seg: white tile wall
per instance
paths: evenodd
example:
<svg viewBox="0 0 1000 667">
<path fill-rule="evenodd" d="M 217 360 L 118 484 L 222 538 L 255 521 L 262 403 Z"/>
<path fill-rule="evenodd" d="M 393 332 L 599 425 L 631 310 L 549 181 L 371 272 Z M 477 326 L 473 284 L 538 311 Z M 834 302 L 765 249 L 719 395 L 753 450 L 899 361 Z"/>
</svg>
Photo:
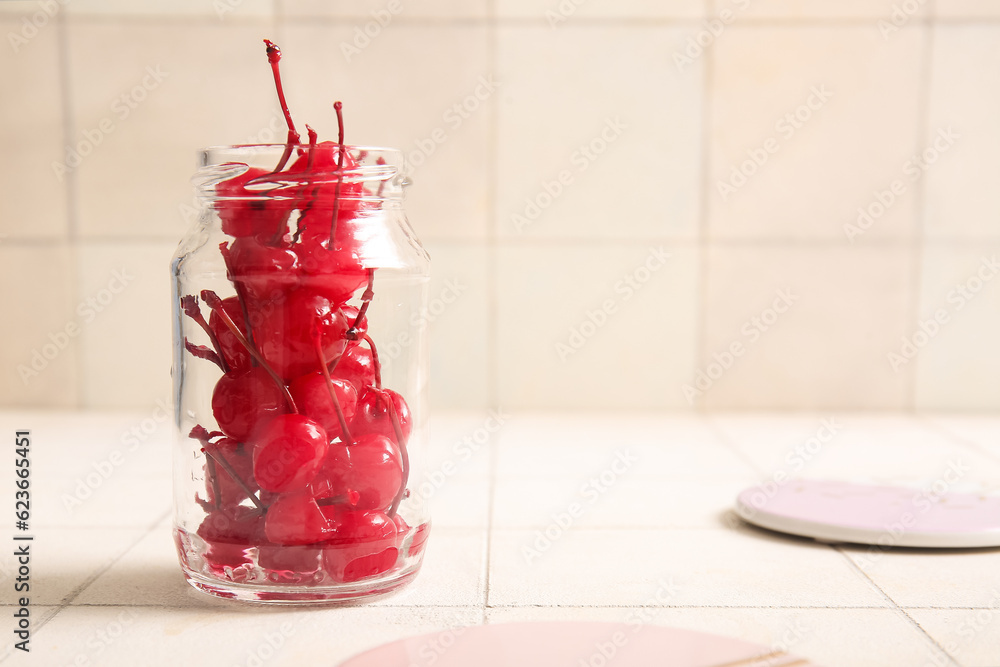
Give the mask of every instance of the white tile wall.
<svg viewBox="0 0 1000 667">
<path fill-rule="evenodd" d="M 497 169 L 495 219 L 501 238 L 557 238 L 569 241 L 581 238 L 694 237 L 697 228 L 701 125 L 701 67 L 696 65 L 680 73 L 672 62 L 672 54 L 681 48 L 690 30 L 685 27 L 567 26 L 554 30 L 547 27 L 500 27 L 497 36 L 497 69 L 501 87 L 497 127 Z"/>
<path fill-rule="evenodd" d="M 900 179 L 906 190 L 890 205 L 861 238 L 910 238 L 914 228 L 915 193 L 901 166 L 915 150 L 921 70 L 914 65 L 920 61 L 925 35 L 923 29 L 907 28 L 885 41 L 870 26 L 784 25 L 734 26 L 721 35 L 714 49 L 708 183 L 706 187 L 709 233 L 713 239 L 776 239 L 846 240 L 844 225 L 856 222 L 859 207 L 869 208 L 876 195 Z"/>
<path fill-rule="evenodd" d="M 956 238 L 976 240 L 986 237 L 996 238 L 1000 233 L 996 220 L 1000 212 L 1000 203 L 994 195 L 996 179 L 1000 176 L 1000 167 L 993 158 L 1000 133 L 994 120 L 1000 109 L 1000 98 L 984 73 L 1000 65 L 1000 26 L 992 23 L 980 25 L 941 25 L 934 29 L 930 78 L 935 91 L 929 103 L 928 135 L 942 128 L 950 128 L 956 136 L 952 145 L 945 149 L 946 142 L 940 142 L 940 157 L 930 153 L 927 163 L 938 157 L 925 171 L 926 183 L 925 233 L 930 238 Z M 929 135 L 920 149 L 934 148 Z"/>
<path fill-rule="evenodd" d="M 995 160 L 1000 87 L 990 75 L 1000 64 L 996 2 L 937 0 L 900 15 L 893 0 L 693 0 L 566 3 L 502 0 L 402 2 L 327 3 L 314 0 L 195 0 L 134 3 L 81 0 L 49 14 L 33 2 L 0 2 L 0 149 L 0 247 L 3 303 L 16 307 L 23 323 L 0 333 L 7 381 L 0 402 L 11 405 L 108 406 L 149 404 L 166 384 L 165 286 L 151 283 L 115 303 L 131 312 L 89 326 L 31 387 L 18 385 L 17 365 L 70 317 L 77 301 L 133 247 L 154 281 L 167 249 L 184 231 L 197 148 L 282 133 L 261 39 L 270 36 L 283 45 L 287 93 L 297 119 L 333 136 L 332 101 L 344 100 L 349 141 L 402 147 L 415 163 L 406 207 L 435 259 L 436 287 L 449 278 L 466 281 L 469 290 L 432 325 L 432 404 L 438 407 L 612 408 L 1000 409 L 995 346 L 997 298 L 987 289 L 897 373 L 885 357 L 902 343 L 998 236 Z M 553 351 L 654 244 L 673 252 L 672 260 L 564 365 Z M 801 291 L 801 302 L 691 402 L 682 391 L 723 347 L 742 339 L 741 327 L 787 284 Z M 717 186 L 771 137 L 778 149 L 724 202 Z M 814 85 L 833 94 L 791 133 L 775 125 L 808 101 Z M 906 165 L 951 126 L 958 136 L 925 170 Z M 877 212 L 897 179 L 893 200 L 862 234 L 847 234 L 861 207 Z M 87 152 L 60 182 L 53 168 L 69 151 Z M 136 320 L 161 329 L 143 350 L 131 327 Z M 587 142 L 603 152 L 592 160 L 574 152 Z M 475 107 L 459 122 L 449 112 L 458 103 Z M 517 229 L 530 199 L 539 211 Z M 154 88 L 146 67 L 168 73 Z M 116 351 L 128 351 L 129 364 L 113 364 Z M 604 123 L 617 117 L 624 125 L 619 134 Z M 30 296 L 17 275 L 32 275 Z"/>
</svg>

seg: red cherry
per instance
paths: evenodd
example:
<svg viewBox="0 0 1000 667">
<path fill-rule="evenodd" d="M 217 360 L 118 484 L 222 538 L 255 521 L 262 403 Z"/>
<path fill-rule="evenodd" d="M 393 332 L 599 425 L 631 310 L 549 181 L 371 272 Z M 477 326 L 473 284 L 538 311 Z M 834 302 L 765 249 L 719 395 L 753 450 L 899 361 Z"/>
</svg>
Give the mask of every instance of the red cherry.
<svg viewBox="0 0 1000 667">
<path fill-rule="evenodd" d="M 375 384 L 375 368 L 372 353 L 365 345 L 349 345 L 331 372 L 334 377 L 344 379 L 352 383 L 359 392 L 365 388 Z M 367 320 L 362 320 L 367 328 Z"/>
<path fill-rule="evenodd" d="M 423 549 L 429 535 L 429 523 L 425 522 L 413 530 L 398 512 L 392 518 L 397 528 L 397 543 L 402 546 L 406 537 L 412 530 L 412 539 L 406 556 L 418 556 Z"/>
<path fill-rule="evenodd" d="M 329 226 L 337 190 L 337 181 L 336 177 L 339 167 L 340 150 L 338 144 L 332 141 L 323 141 L 310 148 L 311 152 L 305 152 L 293 162 L 287 173 L 291 176 L 303 174 L 313 181 L 318 181 L 318 186 L 314 186 L 315 191 L 309 195 L 309 209 L 306 213 L 311 216 L 316 213 L 314 222 L 319 223 L 325 219 L 325 238 L 329 239 Z M 360 181 L 345 180 L 340 185 L 340 201 L 338 209 L 341 213 L 348 213 L 357 209 L 364 193 L 364 184 Z M 343 167 L 345 174 L 356 169 L 359 165 L 346 147 L 344 153 Z M 320 237 L 323 225 L 319 224 L 319 228 L 312 231 L 311 236 Z"/>
<path fill-rule="evenodd" d="M 322 499 L 350 494 L 352 498 L 351 505 L 356 505 L 360 497 L 358 493 L 346 487 L 344 481 L 350 466 L 349 453 L 346 445 L 342 442 L 335 442 L 330 444 L 327 456 L 310 486 L 311 493 L 318 499 Z M 324 505 L 324 511 L 331 512 Z"/>
<path fill-rule="evenodd" d="M 324 296 L 336 304 L 342 304 L 353 297 L 356 292 L 367 283 L 367 273 L 358 255 L 350 248 L 340 248 L 330 251 L 321 239 L 305 238 L 296 248 L 296 252 L 300 268 L 302 285 L 315 292 Z"/>
<path fill-rule="evenodd" d="M 329 385 L 321 372 L 317 371 L 300 377 L 290 383 L 289 388 L 300 413 L 318 422 L 324 429 L 330 439 L 339 438 L 343 439 L 342 429 L 330 394 Z M 349 424 L 356 411 L 357 403 L 357 391 L 351 383 L 343 379 L 332 379 L 332 385 L 345 419 Z"/>
<path fill-rule="evenodd" d="M 345 509 L 339 505 L 335 505 L 330 513 L 333 522 L 336 526 L 323 551 L 324 567 L 334 581 L 349 582 L 386 572 L 394 566 L 398 559 L 398 551 L 396 547 L 396 525 L 384 513 Z"/>
<path fill-rule="evenodd" d="M 246 440 L 258 424 L 264 419 L 284 413 L 286 409 L 284 394 L 267 372 L 262 367 L 252 367 L 245 370 L 231 371 L 220 378 L 215 387 L 212 398 L 213 413 L 221 430 L 232 439 L 242 442 Z"/>
<path fill-rule="evenodd" d="M 236 237 L 247 237 L 254 236 L 265 241 L 277 236 L 284 225 L 292 209 L 292 201 L 268 196 L 267 191 L 260 188 L 247 187 L 248 182 L 268 174 L 268 170 L 252 167 L 242 174 L 216 184 L 216 207 L 222 222 L 222 229 L 225 234 Z"/>
<path fill-rule="evenodd" d="M 318 546 L 304 545 L 279 545 L 263 544 L 258 547 L 258 556 L 257 561 L 259 566 L 273 572 L 311 573 L 317 571 L 321 564 L 322 548 Z"/>
<path fill-rule="evenodd" d="M 237 567 L 250 561 L 246 551 L 263 538 L 263 529 L 264 517 L 254 509 L 239 506 L 231 510 L 212 510 L 203 520 L 196 533 L 209 546 L 203 558 L 214 568 Z"/>
<path fill-rule="evenodd" d="M 373 509 L 384 511 L 389 508 L 403 484 L 403 472 L 401 452 L 397 444 L 385 436 L 377 434 L 367 434 L 356 437 L 354 442 L 347 446 L 347 466 L 342 466 L 331 473 L 332 487 L 357 492 L 359 496 L 355 507 L 360 510 Z"/>
<path fill-rule="evenodd" d="M 248 297 L 261 302 L 269 300 L 295 287 L 301 277 L 298 268 L 298 256 L 290 249 L 265 245 L 252 238 L 245 237 L 234 240 L 229 246 L 227 264 L 230 280 L 243 287 Z"/>
<path fill-rule="evenodd" d="M 219 492 L 218 500 L 222 508 L 232 509 L 247 499 L 247 491 L 256 492 L 259 488 L 253 476 L 252 456 L 249 448 L 229 438 L 223 438 L 211 445 L 215 454 L 225 459 L 246 487 L 239 484 L 222 465 L 214 465 L 215 477 L 214 481 L 206 475 L 206 487 L 208 503 L 216 504 L 215 487 Z"/>
<path fill-rule="evenodd" d="M 210 327 L 217 337 L 223 354 L 230 370 L 242 370 L 251 367 L 251 357 L 247 350 L 236 338 L 213 309 L 209 322 Z M 222 308 L 245 335 L 246 327 L 241 306 L 237 297 L 230 297 L 222 301 Z"/>
<path fill-rule="evenodd" d="M 312 172 L 336 172 L 338 168 L 339 148 L 337 142 L 330 141 L 318 142 L 313 148 L 312 167 Z M 294 173 L 300 172 L 309 174 L 309 153 L 303 153 L 290 166 L 287 172 Z M 357 168 L 357 163 L 349 150 L 345 149 L 344 156 L 344 170 L 348 171 Z M 336 183 L 332 181 L 323 185 L 326 186 L 335 187 Z M 348 187 L 349 183 L 343 183 L 342 192 Z"/>
<path fill-rule="evenodd" d="M 254 329 L 255 340 L 262 355 L 285 380 L 290 380 L 318 369 L 319 364 L 313 336 L 318 328 L 324 353 L 328 363 L 338 358 L 346 346 L 345 333 L 349 325 L 341 311 L 333 307 L 329 300 L 305 289 L 292 292 L 283 302 L 261 312 L 260 322 Z"/>
<path fill-rule="evenodd" d="M 282 494 L 268 507 L 264 527 L 267 540 L 278 545 L 300 545 L 318 543 L 326 538 L 329 528 L 329 523 L 312 496 L 304 493 Z"/>
<path fill-rule="evenodd" d="M 328 445 L 327 435 L 321 426 L 311 419 L 298 414 L 288 414 L 275 417 L 260 425 L 253 435 L 254 448 L 253 455 L 254 477 L 262 489 L 280 493 L 304 489 L 315 476 L 327 453 Z"/>
<path fill-rule="evenodd" d="M 355 438 L 368 434 L 376 434 L 383 435 L 398 444 L 405 446 L 412 430 L 412 419 L 408 405 L 401 395 L 391 389 L 379 389 L 369 386 L 359 396 L 357 412 L 349 427 L 352 434 Z M 398 438 L 388 408 L 388 400 L 391 400 L 401 428 L 403 439 L 402 443 L 397 442 Z"/>
</svg>

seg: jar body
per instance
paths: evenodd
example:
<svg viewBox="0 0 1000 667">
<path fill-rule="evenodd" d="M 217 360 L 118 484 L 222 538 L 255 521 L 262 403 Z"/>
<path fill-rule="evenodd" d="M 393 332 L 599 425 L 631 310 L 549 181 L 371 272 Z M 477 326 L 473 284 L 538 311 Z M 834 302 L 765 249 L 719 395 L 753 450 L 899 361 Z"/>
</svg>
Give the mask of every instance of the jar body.
<svg viewBox="0 0 1000 667">
<path fill-rule="evenodd" d="M 172 263 L 174 310 L 174 374 L 176 438 L 174 450 L 175 540 L 183 572 L 192 586 L 220 597 L 278 603 L 357 600 L 389 592 L 410 580 L 419 569 L 430 524 L 425 509 L 408 493 L 408 484 L 420 476 L 421 452 L 426 441 L 427 354 L 424 328 L 429 262 L 403 214 L 398 152 L 345 147 L 343 160 L 335 143 L 294 147 L 288 159 L 284 145 L 206 149 L 196 181 L 203 202 L 195 228 L 182 241 Z"/>
</svg>

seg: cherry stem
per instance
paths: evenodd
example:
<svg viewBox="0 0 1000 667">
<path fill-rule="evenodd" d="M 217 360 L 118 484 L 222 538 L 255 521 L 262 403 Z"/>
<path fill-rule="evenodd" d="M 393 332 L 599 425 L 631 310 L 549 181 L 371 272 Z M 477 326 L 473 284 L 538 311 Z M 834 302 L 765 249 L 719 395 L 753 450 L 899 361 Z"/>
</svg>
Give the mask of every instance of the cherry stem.
<svg viewBox="0 0 1000 667">
<path fill-rule="evenodd" d="M 337 223 L 339 212 L 341 191 L 343 180 L 343 168 L 345 155 L 344 148 L 344 126 L 342 110 L 342 102 L 336 101 L 334 107 L 338 121 L 338 178 L 335 193 L 329 244 L 329 249 L 334 251 L 334 239 L 337 227 Z"/>
<path fill-rule="evenodd" d="M 205 346 L 192 344 L 186 336 L 184 342 L 185 349 L 195 357 L 210 361 L 215 364 L 224 372 L 226 372 L 221 359 L 216 352 Z"/>
<path fill-rule="evenodd" d="M 220 432 L 208 432 L 202 425 L 197 425 L 189 432 L 189 437 L 196 439 L 203 444 L 202 451 L 206 454 L 208 465 L 214 468 L 214 464 L 218 463 L 244 491 L 248 497 L 262 512 L 266 512 L 266 507 L 264 507 L 227 460 L 218 452 L 209 451 L 211 447 L 216 447 L 218 443 L 212 443 L 211 438 L 225 436 Z M 216 493 L 216 503 L 220 500 L 216 481 L 213 476 L 213 489 Z"/>
<path fill-rule="evenodd" d="M 279 64 L 281 56 L 280 48 L 268 39 L 264 39 L 268 59 L 271 66 L 279 103 L 288 128 L 288 132 L 285 150 L 280 161 L 274 172 L 281 172 L 290 157 L 294 145 L 300 143 L 300 135 L 295 129 L 285 97 L 282 84 Z"/>
<path fill-rule="evenodd" d="M 201 293 L 202 298 L 206 303 L 219 317 L 248 352 L 272 378 L 282 392 L 289 409 L 294 413 L 298 414 L 298 410 L 293 398 L 284 382 L 281 378 L 266 361 L 256 349 L 242 334 L 239 329 L 222 307 L 222 301 L 214 291 L 204 289 Z"/>
<path fill-rule="evenodd" d="M 383 196 L 383 191 L 386 185 L 386 181 L 384 178 L 380 180 L 376 196 L 380 198 Z M 381 166 L 386 164 L 384 157 L 379 157 L 375 163 Z"/>
<path fill-rule="evenodd" d="M 231 266 L 231 260 L 228 243 L 223 241 L 220 245 L 220 251 L 222 255 L 227 269 L 227 273 L 233 283 L 237 300 L 240 306 L 246 330 L 246 337 L 252 346 L 255 344 L 252 328 L 250 323 L 249 312 L 246 304 L 247 302 L 246 296 L 242 286 L 238 281 L 232 280 L 233 272 Z M 252 359 L 252 364 L 256 365 L 256 359 Z"/>
<path fill-rule="evenodd" d="M 324 498 L 315 499 L 318 506 L 325 506 L 343 503 L 346 503 L 352 506 L 355 506 L 360 498 L 360 494 L 356 491 L 350 490 L 346 494 Z"/>
<path fill-rule="evenodd" d="M 401 456 L 402 472 L 402 484 L 387 513 L 390 517 L 394 516 L 404 495 L 409 474 L 409 461 L 407 449 L 400 422 L 391 397 L 387 394 L 381 394 L 380 397 L 386 401 L 390 418 L 399 446 Z"/>
<path fill-rule="evenodd" d="M 357 340 L 357 330 L 369 307 L 374 295 L 373 291 L 373 287 L 375 268 L 368 268 L 368 282 L 367 287 L 361 298 L 362 300 L 362 305 L 354 322 L 346 333 L 346 337 L 350 340 Z"/>
<path fill-rule="evenodd" d="M 374 342 L 368 334 L 364 334 L 363 338 L 368 344 L 372 354 L 376 389 L 382 390 L 381 367 L 377 350 Z"/>
<path fill-rule="evenodd" d="M 207 334 L 219 359 L 220 366 L 224 372 L 228 372 L 229 369 L 224 357 L 219 340 L 205 319 L 201 312 L 197 297 L 193 295 L 181 296 L 181 306 L 187 316 L 194 320 Z"/>
<path fill-rule="evenodd" d="M 221 491 L 217 477 L 217 470 L 215 461 L 212 457 L 207 457 L 206 468 L 209 475 L 213 493 L 215 508 L 220 510 L 222 505 Z"/>
<path fill-rule="evenodd" d="M 309 145 L 307 157 L 307 161 L 306 174 L 311 174 L 315 156 L 315 150 L 318 139 L 318 135 L 316 131 L 307 124 L 305 124 L 309 139 Z M 313 188 L 313 196 L 308 198 L 304 206 L 300 212 L 297 224 L 297 228 L 292 239 L 292 243 L 297 243 L 303 230 L 302 221 L 305 215 L 311 210 L 318 186 Z M 308 188 L 308 184 L 304 183 L 298 192 L 300 197 L 306 188 Z"/>
<path fill-rule="evenodd" d="M 326 359 L 322 347 L 321 336 L 317 328 L 314 331 L 314 342 L 322 373 L 326 381 L 327 388 L 335 409 L 336 414 L 342 430 L 341 440 L 346 443 L 353 442 L 342 408 L 336 394 L 333 382 L 328 369 Z"/>
<path fill-rule="evenodd" d="M 232 466 L 220 453 L 210 451 L 207 445 L 203 450 L 208 458 L 219 464 L 242 489 L 254 505 L 264 514 L 267 509 L 245 483 Z"/>
</svg>

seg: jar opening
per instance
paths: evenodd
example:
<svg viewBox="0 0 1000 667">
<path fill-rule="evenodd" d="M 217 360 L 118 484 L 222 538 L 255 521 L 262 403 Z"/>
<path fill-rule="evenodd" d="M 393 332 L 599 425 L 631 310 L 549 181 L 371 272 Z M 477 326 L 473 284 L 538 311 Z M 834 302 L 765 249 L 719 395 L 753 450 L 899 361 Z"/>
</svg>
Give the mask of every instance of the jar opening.
<svg viewBox="0 0 1000 667">
<path fill-rule="evenodd" d="M 410 183 L 403 173 L 403 157 L 401 152 L 393 149 L 345 145 L 342 159 L 339 146 L 333 142 L 323 142 L 314 146 L 306 144 L 265 144 L 210 147 L 200 153 L 200 168 L 192 180 L 200 197 L 211 201 L 244 200 L 309 200 L 315 205 L 331 203 L 335 200 L 383 200 L 401 197 L 403 188 Z"/>
</svg>

